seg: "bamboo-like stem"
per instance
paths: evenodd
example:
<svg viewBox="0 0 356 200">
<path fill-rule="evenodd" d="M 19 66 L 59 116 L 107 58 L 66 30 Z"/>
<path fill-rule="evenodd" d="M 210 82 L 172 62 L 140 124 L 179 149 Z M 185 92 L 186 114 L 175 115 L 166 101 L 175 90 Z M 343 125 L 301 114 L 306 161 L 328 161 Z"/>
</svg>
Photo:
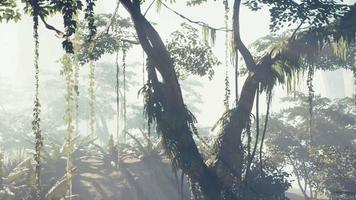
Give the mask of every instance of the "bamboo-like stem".
<svg viewBox="0 0 356 200">
<path fill-rule="evenodd" d="M 93 60 L 93 58 L 90 58 L 89 65 L 89 87 L 88 91 L 89 95 L 89 128 L 90 134 L 93 138 L 94 137 L 96 136 L 95 131 L 95 64 Z M 90 46 L 90 52 L 92 52 L 94 44 L 93 41 Z M 91 57 L 93 56 L 89 56 Z"/>
<path fill-rule="evenodd" d="M 116 100 L 116 140 L 118 144 L 119 142 L 120 124 L 120 93 L 119 88 L 120 90 L 119 75 L 120 70 L 119 65 L 119 52 L 117 49 L 116 54 L 115 64 L 116 66 Z"/>
<path fill-rule="evenodd" d="M 34 156 L 35 164 L 35 200 L 41 200 L 41 150 L 43 146 L 43 140 L 41 132 L 40 120 L 41 106 L 39 98 L 39 46 L 38 23 L 38 9 L 39 9 L 37 4 L 33 4 L 33 29 L 34 47 L 35 51 L 34 53 L 35 87 L 35 98 L 34 103 L 33 114 L 34 118 L 32 122 L 32 128 L 35 138 L 35 152 Z"/>
<path fill-rule="evenodd" d="M 126 143 L 126 138 L 127 114 L 127 109 L 126 105 L 127 101 L 126 90 L 127 89 L 126 82 L 126 49 L 123 48 L 123 55 L 122 59 L 123 67 L 123 143 Z"/>
<path fill-rule="evenodd" d="M 229 80 L 228 72 L 229 60 L 229 32 L 225 32 L 225 93 L 224 104 L 226 112 L 228 109 L 229 111 L 230 95 L 230 90 L 229 85 L 230 87 Z M 224 1 L 225 7 L 224 22 L 225 20 L 225 28 L 228 29 L 229 18 L 228 17 L 229 10 L 228 3 L 227 1 Z"/>
<path fill-rule="evenodd" d="M 66 153 L 67 159 L 66 168 L 67 196 L 69 200 L 71 200 L 73 195 L 73 188 L 72 190 L 73 184 L 72 185 L 73 176 L 72 172 L 73 166 L 72 160 L 73 144 L 73 132 L 75 128 L 73 122 L 74 122 L 73 118 L 75 109 L 75 93 L 74 95 L 75 89 L 74 85 L 75 81 L 75 75 L 73 72 L 73 68 L 72 61 L 70 55 L 66 54 L 62 59 L 63 69 L 65 77 L 66 83 L 66 94 L 65 96 L 66 108 L 64 117 L 67 127 L 65 138 L 66 142 Z"/>
</svg>

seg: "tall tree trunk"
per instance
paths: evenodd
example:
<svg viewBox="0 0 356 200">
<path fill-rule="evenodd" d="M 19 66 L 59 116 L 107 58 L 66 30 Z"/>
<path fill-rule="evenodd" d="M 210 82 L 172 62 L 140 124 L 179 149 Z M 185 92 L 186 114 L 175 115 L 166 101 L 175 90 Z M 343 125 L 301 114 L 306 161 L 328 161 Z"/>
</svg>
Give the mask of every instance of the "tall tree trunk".
<svg viewBox="0 0 356 200">
<path fill-rule="evenodd" d="M 153 86 L 154 91 L 159 93 L 158 100 L 161 104 L 163 111 L 160 113 L 165 117 L 156 117 L 157 123 L 162 133 L 163 140 L 166 140 L 170 146 L 166 147 L 167 154 L 171 154 L 174 150 L 174 155 L 171 159 L 175 165 L 180 168 L 193 180 L 198 183 L 206 199 L 211 200 L 220 199 L 220 195 L 219 184 L 215 173 L 207 166 L 198 150 L 194 140 L 192 136 L 192 132 L 186 117 L 178 115 L 186 114 L 186 108 L 183 100 L 181 91 L 176 74 L 175 74 L 173 62 L 165 46 L 158 33 L 141 13 L 140 8 L 140 1 L 136 0 L 119 0 L 130 14 L 134 24 L 140 43 L 147 55 L 149 60 L 154 68 L 150 70 L 151 81 L 153 75 Z M 175 115 L 179 116 L 174 123 L 167 123 L 167 118 L 171 115 Z M 158 84 L 155 69 L 157 69 L 162 76 L 163 82 Z"/>
<path fill-rule="evenodd" d="M 250 75 L 246 80 L 242 89 L 241 94 L 238 105 L 232 112 L 230 119 L 228 123 L 222 131 L 222 135 L 219 148 L 218 150 L 216 168 L 217 166 L 218 175 L 225 187 L 232 187 L 234 179 L 237 179 L 238 186 L 241 182 L 242 176 L 243 153 L 242 140 L 242 132 L 247 125 L 253 105 L 255 96 L 257 89 L 258 83 L 254 75 Z"/>
<path fill-rule="evenodd" d="M 238 17 L 239 13 L 240 0 L 236 0 L 234 6 L 234 29 L 235 43 L 237 48 L 243 57 L 250 72 L 243 86 L 237 107 L 231 111 L 230 119 L 228 123 L 225 127 L 220 138 L 220 145 L 217 152 L 214 171 L 205 164 L 192 136 L 189 122 L 186 117 L 181 115 L 186 112 L 186 108 L 183 99 L 180 86 L 175 72 L 173 62 L 167 50 L 158 33 L 141 13 L 139 0 L 120 0 L 131 16 L 141 45 L 148 57 L 148 61 L 152 66 L 148 74 L 149 79 L 153 82 L 152 86 L 155 92 L 159 93 L 158 100 L 162 107 L 161 116 L 155 116 L 158 125 L 167 144 L 166 150 L 172 157 L 173 164 L 182 169 L 193 181 L 198 183 L 206 199 L 221 199 L 221 191 L 229 190 L 233 187 L 234 179 L 241 183 L 243 160 L 242 133 L 249 120 L 258 84 L 258 73 L 256 64 L 251 54 L 242 42 L 239 33 L 239 21 Z M 157 70 L 163 79 L 163 83 L 159 83 L 157 77 Z M 170 115 L 174 116 L 174 123 L 167 122 Z"/>
</svg>

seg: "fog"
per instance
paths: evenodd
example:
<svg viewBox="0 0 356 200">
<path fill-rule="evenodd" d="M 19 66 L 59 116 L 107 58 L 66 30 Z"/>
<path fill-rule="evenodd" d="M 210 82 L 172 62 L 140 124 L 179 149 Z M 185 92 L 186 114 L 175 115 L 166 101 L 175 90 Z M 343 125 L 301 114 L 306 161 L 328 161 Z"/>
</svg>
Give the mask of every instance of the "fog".
<svg viewBox="0 0 356 200">
<path fill-rule="evenodd" d="M 73 165 L 75 169 L 73 181 L 73 194 L 75 199 L 191 199 L 191 189 L 188 176 L 183 176 L 179 166 L 173 166 L 163 150 L 159 148 L 161 133 L 157 133 L 153 123 L 149 131 L 144 114 L 144 100 L 140 90 L 148 78 L 142 71 L 146 64 L 146 57 L 140 45 L 135 44 L 127 52 L 126 63 L 126 102 L 123 102 L 124 89 L 120 89 L 120 101 L 119 122 L 117 118 L 115 85 L 116 75 L 116 55 L 107 53 L 95 62 L 95 86 L 94 90 L 95 138 L 90 137 L 90 124 L 89 63 L 80 66 L 78 114 L 75 123 L 73 154 Z M 25 188 L 20 195 L 16 194 L 26 183 L 25 177 L 32 173 L 22 173 L 21 161 L 31 159 L 34 152 L 34 138 L 31 126 L 35 94 L 33 25 L 31 16 L 25 15 L 19 22 L 0 23 L 0 111 L 0 151 L 3 157 L 0 173 L 1 183 L 9 183 L 7 187 L 0 187 L 0 199 L 31 199 L 31 190 Z M 60 60 L 64 54 L 60 38 L 40 22 L 39 31 L 39 97 L 41 105 L 41 123 L 44 147 L 43 160 L 47 160 L 43 167 L 43 191 L 48 191 L 62 179 L 64 184 L 66 168 L 65 138 L 67 127 L 64 117 L 66 112 L 66 80 Z M 209 147 L 213 148 L 213 140 L 219 133 L 219 128 L 212 129 L 226 111 L 224 104 L 226 67 L 224 63 L 225 57 L 225 32 L 217 30 L 215 42 L 212 46 L 212 52 L 222 64 L 214 67 L 214 75 L 211 80 L 207 76 L 203 77 L 191 75 L 186 80 L 180 80 L 183 96 L 188 109 L 193 113 L 197 120 L 196 126 L 200 134 L 210 146 L 206 146 L 198 137 L 194 136 L 201 152 L 210 152 Z M 328 99 L 326 110 L 335 106 L 345 109 L 345 117 L 350 117 L 352 123 L 356 108 L 350 107 L 347 111 L 348 104 L 338 104 L 340 99 L 355 102 L 356 89 L 352 70 L 338 69 L 331 71 L 316 70 L 313 80 L 314 97 Z M 257 40 L 269 34 L 270 16 L 268 7 L 256 12 L 249 10 L 246 6 L 242 6 L 240 16 L 242 41 L 249 47 Z M 214 1 L 197 6 L 187 7 L 185 1 L 178 1 L 168 6 L 191 20 L 205 22 L 212 27 L 221 27 L 224 23 L 224 5 L 219 1 Z M 155 5 L 147 13 L 146 18 L 152 23 L 164 42 L 169 41 L 173 32 L 180 29 L 182 23 L 190 23 L 162 5 L 158 12 Z M 270 111 L 272 119 L 269 126 L 277 127 L 273 120 L 288 116 L 280 112 L 305 104 L 284 98 L 299 98 L 284 85 L 279 84 L 274 88 Z M 292 182 L 288 191 L 290 199 L 304 199 L 291 165 L 287 163 L 283 169 L 292 175 L 286 178 Z M 231 94 L 229 101 L 230 108 L 235 108 L 234 70 L 233 61 L 229 59 L 227 71 Z M 95 13 L 113 13 L 117 2 L 100 0 L 96 2 Z M 293 90 L 305 95 L 301 99 L 306 98 L 308 93 L 307 76 L 308 71 L 304 71 L 299 77 L 298 82 Z M 356 134 L 354 124 L 340 124 L 340 132 L 346 131 L 354 149 L 355 143 L 352 133 Z M 61 15 L 57 14 L 48 18 L 47 22 L 61 30 L 64 29 Z M 261 92 L 259 106 L 260 117 L 264 116 L 267 108 L 267 95 Z M 125 144 L 114 151 L 110 145 L 110 135 L 116 146 L 122 142 L 122 135 L 126 135 Z M 121 4 L 117 15 L 123 18 L 131 17 Z M 199 30 L 199 41 L 203 42 L 202 27 L 194 23 L 191 25 Z M 124 157 L 130 157 L 125 161 L 112 157 L 112 150 Z M 239 93 L 248 75 L 239 76 Z M 56 194 L 52 197 L 42 196 L 46 199 L 70 198 Z M 119 51 L 118 60 L 121 71 L 123 52 Z M 317 116 L 324 116 L 321 111 L 316 115 L 315 124 L 324 119 Z M 145 2 L 140 10 L 145 11 L 151 2 Z M 239 65 L 240 69 L 246 67 L 240 55 Z M 13 172 L 15 181 L 10 185 L 9 175 Z M 66 190 L 64 185 L 57 193 L 65 194 Z M 123 83 L 122 70 L 119 75 L 121 87 Z M 6 188 L 14 194 L 4 196 Z M 297 126 L 302 126 L 302 120 L 296 119 Z M 260 126 L 263 127 L 264 121 L 261 117 Z M 286 29 L 276 32 L 282 35 Z M 231 9 L 228 18 L 233 18 Z M 255 115 L 251 125 L 255 126 Z M 252 110 L 254 114 L 256 107 L 255 103 Z M 314 127 L 327 132 L 322 127 Z M 146 141 L 147 133 L 151 141 Z M 348 0 L 350 5 L 356 1 Z M 151 149 L 157 146 L 156 151 Z M 298 24 L 293 24 L 294 29 Z"/>
</svg>

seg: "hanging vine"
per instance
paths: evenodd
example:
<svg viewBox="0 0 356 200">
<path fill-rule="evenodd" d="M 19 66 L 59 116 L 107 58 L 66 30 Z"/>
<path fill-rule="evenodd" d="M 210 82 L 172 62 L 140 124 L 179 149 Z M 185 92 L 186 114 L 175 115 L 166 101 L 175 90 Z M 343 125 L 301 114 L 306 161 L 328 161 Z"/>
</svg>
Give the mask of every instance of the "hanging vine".
<svg viewBox="0 0 356 200">
<path fill-rule="evenodd" d="M 89 125 L 90 135 L 93 137 L 95 137 L 95 64 L 93 59 L 91 55 L 90 58 L 91 56 L 89 63 L 89 86 L 88 90 L 89 98 Z M 91 42 L 92 43 L 90 49 L 91 49 L 90 52 L 92 52 L 94 44 L 95 43 Z"/>
<path fill-rule="evenodd" d="M 35 97 L 33 111 L 33 116 L 34 118 L 32 122 L 32 128 L 35 138 L 35 152 L 34 156 L 35 164 L 35 199 L 40 200 L 41 198 L 41 150 L 43 146 L 43 140 L 41 132 L 40 120 L 41 106 L 39 98 L 39 42 L 38 27 L 39 11 L 40 9 L 38 1 L 31 1 L 31 5 L 33 10 L 33 27 L 34 49 L 34 59 L 35 81 Z"/>
<path fill-rule="evenodd" d="M 74 66 L 74 94 L 75 92 L 74 99 L 75 117 L 75 126 L 76 134 L 80 135 L 79 134 L 79 94 L 80 96 L 79 88 L 79 84 L 80 66 L 78 57 L 74 54 L 73 56 L 72 54 L 72 66 Z M 73 45 L 75 54 L 76 53 L 78 53 L 81 47 L 80 42 L 79 34 L 77 30 L 76 33 L 74 35 L 74 43 Z M 78 19 L 78 17 L 76 14 L 75 18 Z"/>
<path fill-rule="evenodd" d="M 260 83 L 258 83 L 256 94 L 256 106 L 255 104 L 256 109 L 256 113 L 255 117 L 256 123 L 256 134 L 255 143 L 251 154 L 248 161 L 246 172 L 246 181 L 248 180 L 250 171 L 250 168 L 255 156 L 257 148 L 257 146 L 259 139 L 260 132 L 259 129 L 259 105 L 260 87 Z"/>
<path fill-rule="evenodd" d="M 127 115 L 126 100 L 127 102 L 126 91 L 127 88 L 126 83 L 126 50 L 123 46 L 122 50 L 123 52 L 122 60 L 123 66 L 123 142 L 126 143 L 126 128 L 127 118 L 126 113 Z"/>
<path fill-rule="evenodd" d="M 314 69 L 312 65 L 309 65 L 308 70 L 307 80 L 308 94 L 308 99 L 309 109 L 308 107 L 309 113 L 309 130 L 310 144 L 314 143 L 313 142 L 312 130 L 313 118 L 313 104 L 314 94 L 313 83 Z"/>
<path fill-rule="evenodd" d="M 88 34 L 89 52 L 89 86 L 88 90 L 89 98 L 89 128 L 90 134 L 93 138 L 94 137 L 96 136 L 95 129 L 95 68 L 94 57 L 93 52 L 95 44 L 95 40 L 94 36 L 96 35 L 97 29 L 96 31 L 96 26 L 94 24 L 94 14 L 95 0 L 86 0 L 85 16 L 85 20 L 88 22 L 89 36 Z"/>
<path fill-rule="evenodd" d="M 259 155 L 260 159 L 260 171 L 262 174 L 263 170 L 263 159 L 262 161 L 263 146 L 265 137 L 268 124 L 270 109 L 271 102 L 272 98 L 272 91 L 270 90 L 268 90 L 266 96 L 267 94 L 267 105 L 265 119 L 264 127 L 261 140 Z"/>
<path fill-rule="evenodd" d="M 247 158 L 249 159 L 251 156 L 251 144 L 252 140 L 251 131 L 251 119 L 249 119 L 246 125 L 246 129 L 247 141 Z"/>
<path fill-rule="evenodd" d="M 228 73 L 229 57 L 229 34 L 226 30 L 225 35 L 225 74 L 225 93 L 224 104 L 226 112 L 228 109 L 229 111 L 229 107 L 230 95 L 231 95 L 229 79 Z M 228 25 L 229 20 L 228 19 L 229 8 L 228 1 L 226 0 L 224 0 L 225 10 L 224 21 L 225 19 L 225 26 L 227 30 L 229 26 Z"/>
<path fill-rule="evenodd" d="M 143 108 L 142 112 L 143 122 L 143 130 L 145 130 L 147 125 L 147 133 L 149 142 L 148 143 L 148 149 L 151 150 L 151 129 L 150 124 L 148 120 L 148 118 L 146 122 L 145 109 L 145 100 L 143 97 Z M 144 88 L 146 83 L 145 76 L 146 65 L 145 60 L 145 53 L 143 49 L 142 56 L 142 84 Z"/>
<path fill-rule="evenodd" d="M 80 70 L 78 62 L 75 62 L 74 60 L 74 90 L 75 94 L 74 98 L 75 110 L 75 124 L 76 134 L 80 135 L 79 134 L 79 94 L 80 96 L 79 87 L 79 76 Z"/>
<path fill-rule="evenodd" d="M 94 13 L 95 1 L 97 0 L 86 0 L 85 16 L 85 20 L 87 21 L 89 31 L 88 40 L 91 41 L 97 32 L 96 27 L 94 24 Z"/>
<path fill-rule="evenodd" d="M 119 90 L 120 86 L 119 79 L 119 74 L 120 70 L 119 63 L 119 52 L 120 51 L 116 50 L 116 56 L 115 60 L 116 70 L 116 88 L 115 86 L 116 92 L 116 121 L 117 125 L 116 130 L 116 137 L 117 143 L 119 143 L 119 139 L 120 125 L 120 95 Z"/>
<path fill-rule="evenodd" d="M 0 148 L 0 190 L 4 189 L 3 188 L 3 176 L 4 176 L 3 172 L 4 160 L 3 162 L 4 158 L 4 155 L 2 150 Z"/>
<path fill-rule="evenodd" d="M 66 152 L 67 160 L 66 169 L 67 195 L 68 199 L 72 200 L 72 182 L 73 176 L 72 171 L 73 167 L 72 158 L 73 146 L 73 142 L 72 135 L 74 131 L 74 126 L 73 121 L 75 106 L 75 76 L 72 65 L 72 61 L 69 54 L 65 54 L 62 59 L 63 69 L 63 73 L 65 77 L 66 83 L 66 93 L 65 97 L 66 107 L 64 118 L 67 126 L 65 138 L 66 142 Z"/>
</svg>

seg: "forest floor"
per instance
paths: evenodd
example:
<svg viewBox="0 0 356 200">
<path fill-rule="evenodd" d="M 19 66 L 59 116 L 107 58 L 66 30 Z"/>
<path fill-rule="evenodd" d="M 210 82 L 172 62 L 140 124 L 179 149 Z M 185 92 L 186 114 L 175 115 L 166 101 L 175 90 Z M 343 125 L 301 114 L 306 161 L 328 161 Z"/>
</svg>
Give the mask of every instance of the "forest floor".
<svg viewBox="0 0 356 200">
<path fill-rule="evenodd" d="M 119 163 L 118 170 L 111 166 L 107 166 L 102 160 L 94 157 L 81 158 L 76 165 L 78 174 L 74 177 L 73 184 L 73 194 L 78 195 L 76 199 L 91 200 L 115 200 L 119 199 L 126 200 L 177 200 L 182 199 L 180 195 L 184 194 L 184 199 L 190 199 L 190 195 L 186 180 L 184 180 L 183 187 L 183 193 L 181 193 L 181 175 L 176 176 L 169 164 L 160 160 L 147 160 L 131 159 Z"/>
</svg>

